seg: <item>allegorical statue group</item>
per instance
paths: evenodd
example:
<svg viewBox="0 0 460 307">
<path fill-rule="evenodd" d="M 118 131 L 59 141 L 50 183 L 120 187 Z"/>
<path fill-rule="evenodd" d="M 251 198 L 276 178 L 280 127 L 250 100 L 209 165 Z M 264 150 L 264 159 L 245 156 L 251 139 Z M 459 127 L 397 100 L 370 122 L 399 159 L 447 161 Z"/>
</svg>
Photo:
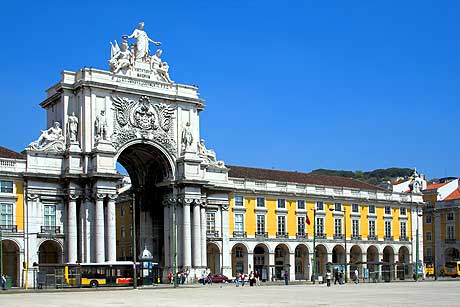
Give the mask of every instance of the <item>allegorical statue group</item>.
<svg viewBox="0 0 460 307">
<path fill-rule="evenodd" d="M 136 62 L 149 63 L 150 68 L 159 80 L 170 83 L 174 82 L 169 78 L 169 67 L 168 63 L 161 60 L 162 50 L 158 48 L 152 56 L 149 47 L 150 42 L 159 47 L 162 44 L 151 39 L 144 30 L 144 23 L 140 22 L 137 29 L 135 29 L 131 35 L 123 35 L 121 44 L 119 45 L 115 40 L 115 44 L 110 43 L 111 45 L 111 57 L 109 61 L 110 69 L 114 74 L 124 70 L 132 70 L 135 66 Z M 128 46 L 128 40 L 132 38 L 137 42 Z"/>
</svg>

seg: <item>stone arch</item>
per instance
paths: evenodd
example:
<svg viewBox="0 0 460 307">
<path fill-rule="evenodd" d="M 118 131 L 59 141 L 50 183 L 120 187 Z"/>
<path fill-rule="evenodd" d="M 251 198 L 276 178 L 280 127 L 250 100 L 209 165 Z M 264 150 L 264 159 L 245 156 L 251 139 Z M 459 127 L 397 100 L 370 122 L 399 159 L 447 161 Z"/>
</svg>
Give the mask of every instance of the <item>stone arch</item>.
<svg viewBox="0 0 460 307">
<path fill-rule="evenodd" d="M 388 245 L 384 247 L 383 251 L 382 278 L 386 281 L 388 281 L 394 279 L 395 265 L 395 252 L 393 246 L 389 245 Z"/>
<path fill-rule="evenodd" d="M 379 267 L 380 265 L 379 252 L 378 248 L 374 245 L 370 245 L 367 249 L 366 253 L 367 263 L 367 267 L 369 271 L 369 277 L 372 278 L 378 278 Z"/>
<path fill-rule="evenodd" d="M 396 265 L 397 277 L 401 280 L 408 278 L 411 274 L 410 257 L 410 253 L 408 247 L 404 246 L 401 246 L 398 251 L 398 261 Z"/>
<path fill-rule="evenodd" d="M 19 286 L 20 276 L 20 245 L 14 240 L 8 239 L 1 240 L 2 248 L 2 272 L 8 276 L 12 278 L 12 286 Z"/>
<path fill-rule="evenodd" d="M 310 275 L 310 258 L 309 251 L 307 245 L 303 244 L 298 244 L 295 248 L 295 279 L 298 280 L 304 280 L 302 279 L 308 280 Z"/>
<path fill-rule="evenodd" d="M 44 240 L 40 245 L 38 249 L 38 254 L 39 264 L 60 264 L 63 262 L 62 259 L 63 251 L 61 245 L 55 240 Z"/>
<path fill-rule="evenodd" d="M 316 273 L 319 275 L 325 275 L 328 259 L 328 250 L 326 246 L 322 244 L 318 244 L 317 246 L 316 244 Z"/>
<path fill-rule="evenodd" d="M 212 242 L 208 242 L 207 245 L 207 266 L 213 274 L 217 274 L 221 272 L 221 254 L 220 247 L 216 244 Z"/>
<path fill-rule="evenodd" d="M 287 271 L 289 272 L 289 269 L 291 265 L 289 261 L 290 256 L 290 252 L 289 248 L 286 244 L 282 243 L 279 243 L 275 248 L 275 278 L 279 279 L 283 279 L 284 277 L 284 272 Z"/>
<path fill-rule="evenodd" d="M 458 249 L 453 247 L 450 247 L 445 249 L 445 262 L 454 261 L 460 260 L 460 253 Z"/>
<path fill-rule="evenodd" d="M 235 277 L 237 272 L 242 273 L 248 273 L 248 250 L 246 245 L 241 243 L 238 243 L 233 246 L 231 251 L 232 259 L 232 273 Z"/>
<path fill-rule="evenodd" d="M 258 243 L 253 249 L 253 263 L 254 267 L 253 270 L 258 272 L 261 277 L 262 280 L 266 280 L 268 279 L 269 261 L 269 256 L 270 250 L 268 246 L 266 244 L 262 243 Z"/>
<path fill-rule="evenodd" d="M 338 244 L 334 246 L 332 252 L 332 263 L 335 265 L 339 265 L 343 266 L 346 265 L 346 255 L 345 250 L 343 246 L 339 244 Z"/>
<path fill-rule="evenodd" d="M 354 273 L 357 268 L 359 275 L 360 273 L 362 277 L 362 267 L 363 269 L 362 260 L 363 260 L 362 256 L 363 252 L 360 246 L 358 245 L 353 245 L 350 250 L 350 275 L 354 278 L 355 273 Z"/>
</svg>

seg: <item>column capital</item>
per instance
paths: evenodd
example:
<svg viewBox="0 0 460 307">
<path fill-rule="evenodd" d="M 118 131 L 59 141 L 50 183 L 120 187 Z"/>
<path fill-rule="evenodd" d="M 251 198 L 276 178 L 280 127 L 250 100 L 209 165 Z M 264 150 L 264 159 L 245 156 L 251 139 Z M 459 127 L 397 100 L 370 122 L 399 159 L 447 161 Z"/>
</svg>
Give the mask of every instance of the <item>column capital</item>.
<svg viewBox="0 0 460 307">
<path fill-rule="evenodd" d="M 69 194 L 67 194 L 67 197 L 69 201 L 72 200 L 78 200 L 76 199 L 80 198 L 80 194 L 73 192 L 69 192 Z"/>
<path fill-rule="evenodd" d="M 96 200 L 104 200 L 107 195 L 108 194 L 100 193 L 94 193 L 93 196 Z"/>
<path fill-rule="evenodd" d="M 118 198 L 118 194 L 107 194 L 107 198 L 108 196 L 109 200 L 113 200 L 113 201 L 117 199 Z"/>
</svg>

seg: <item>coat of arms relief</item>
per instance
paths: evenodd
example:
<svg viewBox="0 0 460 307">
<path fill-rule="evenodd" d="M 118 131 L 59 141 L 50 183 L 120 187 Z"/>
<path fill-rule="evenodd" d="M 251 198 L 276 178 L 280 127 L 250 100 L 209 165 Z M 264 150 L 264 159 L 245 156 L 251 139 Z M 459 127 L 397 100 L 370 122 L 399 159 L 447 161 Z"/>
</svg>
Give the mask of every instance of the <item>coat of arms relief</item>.
<svg viewBox="0 0 460 307">
<path fill-rule="evenodd" d="M 154 141 L 166 149 L 172 156 L 176 156 L 176 143 L 174 139 L 174 127 L 172 125 L 176 108 L 164 103 L 153 103 L 147 96 L 143 96 L 137 101 L 124 97 L 112 96 L 112 99 L 115 112 L 114 125 L 114 132 L 112 139 L 113 146 L 117 149 L 133 139 L 145 139 Z"/>
</svg>

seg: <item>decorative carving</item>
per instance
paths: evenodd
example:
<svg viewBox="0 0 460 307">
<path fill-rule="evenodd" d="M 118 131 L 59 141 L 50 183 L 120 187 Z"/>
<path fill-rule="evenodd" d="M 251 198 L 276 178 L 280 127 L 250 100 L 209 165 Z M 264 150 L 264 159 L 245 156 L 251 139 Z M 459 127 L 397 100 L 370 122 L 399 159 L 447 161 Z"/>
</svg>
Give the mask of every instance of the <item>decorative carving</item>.
<svg viewBox="0 0 460 307">
<path fill-rule="evenodd" d="M 110 69 L 113 73 L 127 75 L 152 80 L 168 83 L 173 83 L 169 75 L 169 63 L 161 61 L 162 50 L 158 48 L 152 56 L 149 47 L 150 42 L 157 46 L 161 45 L 161 43 L 151 40 L 144 30 L 144 24 L 142 21 L 131 35 L 123 35 L 121 44 L 110 42 L 111 46 L 111 56 L 109 62 Z M 127 39 L 132 39 L 136 39 L 136 43 L 132 44 L 129 47 Z"/>
<path fill-rule="evenodd" d="M 207 164 L 220 168 L 224 168 L 225 166 L 224 162 L 222 161 L 218 161 L 216 158 L 216 154 L 214 150 L 208 149 L 207 149 L 205 145 L 205 142 L 202 138 L 198 144 L 198 155 L 204 159 Z"/>
<path fill-rule="evenodd" d="M 76 117 L 74 112 L 71 112 L 73 113 L 69 116 L 68 117 L 68 136 L 70 143 L 74 143 L 74 144 L 78 143 L 77 139 L 78 135 L 78 126 L 79 120 L 78 122 L 78 117 Z"/>
<path fill-rule="evenodd" d="M 182 133 L 182 154 L 186 154 L 184 153 L 191 147 L 193 140 L 193 135 L 190 128 L 190 122 L 187 122 L 185 127 L 183 128 Z"/>
<path fill-rule="evenodd" d="M 174 133 L 172 123 L 173 116 L 175 108 L 163 103 L 156 104 L 150 103 L 148 96 L 142 96 L 137 102 L 124 97 L 112 96 L 115 111 L 114 132 L 112 139 L 115 148 L 119 148 L 124 144 L 133 139 L 140 138 L 152 140 L 161 145 L 174 156 L 176 156 L 176 144 L 174 140 Z"/>
<path fill-rule="evenodd" d="M 39 139 L 29 144 L 29 146 L 25 149 L 30 150 L 48 152 L 60 152 L 64 151 L 65 147 L 65 140 L 59 122 L 55 122 L 53 126 L 47 130 L 43 131 L 42 129 Z"/>
<path fill-rule="evenodd" d="M 96 116 L 95 125 L 95 138 L 96 142 L 103 141 L 107 140 L 107 123 L 104 109 L 99 112 L 101 113 Z"/>
<path fill-rule="evenodd" d="M 68 196 L 68 200 L 77 200 L 80 196 L 79 194 L 70 192 L 67 196 Z"/>
<path fill-rule="evenodd" d="M 412 175 L 412 179 L 410 183 L 409 184 L 409 188 L 412 193 L 421 193 L 421 191 L 423 188 L 423 180 L 422 176 L 418 174 L 416 168 L 414 168 L 414 174 Z"/>
</svg>

